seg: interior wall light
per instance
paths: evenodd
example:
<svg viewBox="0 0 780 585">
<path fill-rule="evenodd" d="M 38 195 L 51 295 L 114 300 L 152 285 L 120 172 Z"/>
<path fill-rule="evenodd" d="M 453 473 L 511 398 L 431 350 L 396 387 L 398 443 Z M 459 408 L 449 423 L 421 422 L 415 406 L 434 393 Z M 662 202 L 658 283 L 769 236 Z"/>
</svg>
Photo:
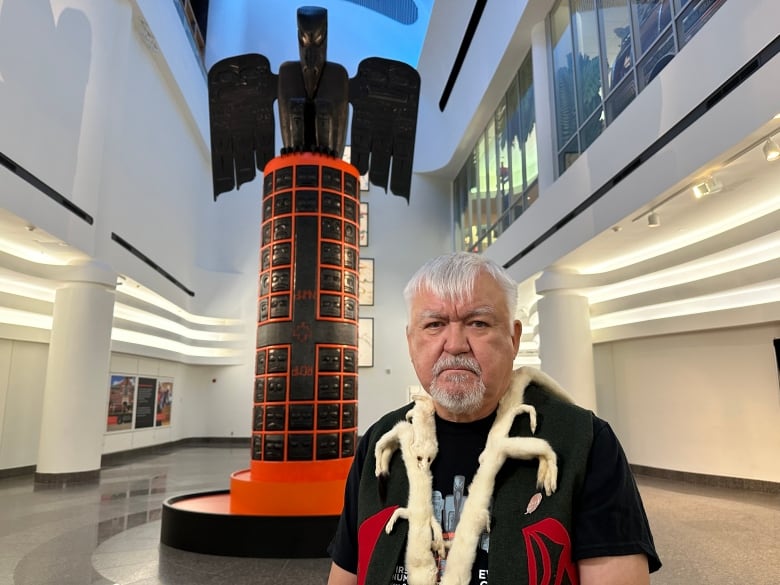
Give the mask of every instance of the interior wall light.
<svg viewBox="0 0 780 585">
<path fill-rule="evenodd" d="M 698 183 L 693 186 L 692 189 L 694 196 L 698 199 L 722 190 L 722 184 L 712 176 L 708 176 Z"/>
<path fill-rule="evenodd" d="M 780 159 L 780 147 L 771 137 L 766 140 L 763 146 L 763 152 L 765 157 L 768 162 L 771 162 Z"/>
<path fill-rule="evenodd" d="M 648 227 L 654 228 L 660 226 L 660 217 L 657 213 L 653 211 L 648 214 L 647 219 Z"/>
</svg>

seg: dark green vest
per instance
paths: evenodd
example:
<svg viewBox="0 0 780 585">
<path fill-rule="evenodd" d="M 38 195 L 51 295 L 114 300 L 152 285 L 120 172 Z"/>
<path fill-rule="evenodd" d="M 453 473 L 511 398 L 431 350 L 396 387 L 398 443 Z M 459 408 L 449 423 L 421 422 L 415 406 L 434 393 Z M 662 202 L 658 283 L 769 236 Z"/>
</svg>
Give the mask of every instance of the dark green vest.
<svg viewBox="0 0 780 585">
<path fill-rule="evenodd" d="M 510 432 L 510 436 L 533 436 L 547 440 L 557 455 L 558 471 L 558 489 L 551 497 L 544 496 L 538 508 L 530 514 L 525 514 L 529 501 L 539 491 L 536 487 L 537 461 L 507 460 L 496 478 L 491 520 L 488 585 L 521 585 L 526 582 L 535 585 L 539 582 L 547 564 L 552 572 L 552 583 L 559 572 L 569 573 L 561 583 L 577 583 L 576 568 L 571 559 L 572 515 L 584 478 L 593 437 L 592 412 L 563 401 L 532 381 L 525 389 L 524 402 L 535 407 L 537 414 L 537 433 L 531 435 L 527 416 L 518 416 Z M 403 418 L 411 404 L 386 415 L 375 424 L 368 437 L 369 446 L 360 481 L 358 508 L 358 585 L 388 585 L 397 565 L 403 563 L 408 525 L 406 521 L 397 521 L 390 536 L 383 531 L 384 524 L 395 506 L 406 506 L 408 498 L 408 481 L 399 450 L 394 454 L 391 463 L 386 503 L 380 502 L 375 472 L 374 446 L 377 440 Z"/>
</svg>

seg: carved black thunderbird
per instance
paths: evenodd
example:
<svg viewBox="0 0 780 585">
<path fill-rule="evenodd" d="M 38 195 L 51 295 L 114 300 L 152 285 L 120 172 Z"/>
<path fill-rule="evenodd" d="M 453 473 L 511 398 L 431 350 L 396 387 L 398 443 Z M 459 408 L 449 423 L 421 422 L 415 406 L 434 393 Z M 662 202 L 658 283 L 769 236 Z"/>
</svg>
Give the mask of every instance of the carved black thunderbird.
<svg viewBox="0 0 780 585">
<path fill-rule="evenodd" d="M 351 136 L 351 161 L 361 175 L 368 172 L 370 182 L 409 200 L 420 84 L 419 73 L 406 63 L 377 57 L 364 59 L 359 65 L 356 75 L 350 79 L 344 66 L 326 61 L 327 31 L 327 11 L 318 7 L 301 7 L 297 12 L 300 61 L 287 61 L 280 66 L 278 75 L 272 72 L 267 58 L 256 53 L 231 57 L 218 62 L 209 70 L 208 79 L 214 197 L 252 180 L 275 155 L 275 124 L 273 104 L 277 99 L 283 145 L 281 154 L 310 151 L 341 157 L 345 146 L 349 107 L 352 103 Z"/>
</svg>

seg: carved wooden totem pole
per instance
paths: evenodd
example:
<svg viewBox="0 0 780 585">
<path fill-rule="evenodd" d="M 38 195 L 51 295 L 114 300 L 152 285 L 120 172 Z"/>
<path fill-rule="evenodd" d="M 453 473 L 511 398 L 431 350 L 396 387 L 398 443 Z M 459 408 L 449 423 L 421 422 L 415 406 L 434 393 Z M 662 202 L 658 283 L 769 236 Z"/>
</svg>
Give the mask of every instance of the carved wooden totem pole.
<svg viewBox="0 0 780 585">
<path fill-rule="evenodd" d="M 272 516 L 337 516 L 341 510 L 344 485 L 357 440 L 358 358 L 357 354 L 359 233 L 359 176 L 368 172 L 369 182 L 409 199 L 420 82 L 418 73 L 405 63 L 379 58 L 364 59 L 351 79 L 343 66 L 326 61 L 327 13 L 323 8 L 303 7 L 297 13 L 300 60 L 282 63 L 277 74 L 272 73 L 267 58 L 256 53 L 232 57 L 214 64 L 208 75 L 210 107 L 214 197 L 254 179 L 257 169 L 264 173 L 258 301 L 257 341 L 250 469 L 232 474 L 230 513 Z M 273 101 L 277 101 L 283 147 L 276 157 Z M 351 107 L 351 164 L 342 161 L 350 103 Z"/>
</svg>

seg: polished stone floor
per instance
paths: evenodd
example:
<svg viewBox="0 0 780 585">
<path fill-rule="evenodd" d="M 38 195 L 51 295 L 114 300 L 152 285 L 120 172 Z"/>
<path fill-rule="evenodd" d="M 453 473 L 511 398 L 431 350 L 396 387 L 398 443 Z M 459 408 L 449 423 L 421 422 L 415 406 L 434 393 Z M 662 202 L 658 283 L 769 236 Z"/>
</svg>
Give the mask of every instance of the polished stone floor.
<svg viewBox="0 0 780 585">
<path fill-rule="evenodd" d="M 231 472 L 248 466 L 248 449 L 244 448 L 188 446 L 141 456 L 103 469 L 99 486 L 34 489 L 31 475 L 0 479 L 0 585 L 321 585 L 326 582 L 329 559 L 256 559 L 225 557 L 184 552 L 160 544 L 160 513 L 162 501 L 169 496 L 227 488 Z M 638 480 L 664 567 L 652 577 L 652 585 L 780 585 L 780 494 L 713 488 L 641 476 Z"/>
</svg>

